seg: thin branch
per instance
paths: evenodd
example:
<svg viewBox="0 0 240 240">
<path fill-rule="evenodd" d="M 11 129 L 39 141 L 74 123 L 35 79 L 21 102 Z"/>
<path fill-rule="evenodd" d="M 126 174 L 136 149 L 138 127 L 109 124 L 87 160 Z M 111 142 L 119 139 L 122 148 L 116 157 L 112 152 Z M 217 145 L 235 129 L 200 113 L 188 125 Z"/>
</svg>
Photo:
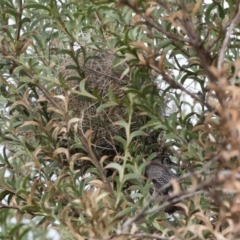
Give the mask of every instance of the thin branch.
<svg viewBox="0 0 240 240">
<path fill-rule="evenodd" d="M 188 51 L 184 49 L 184 48 L 180 46 L 179 41 L 174 41 L 173 39 L 173 45 L 174 45 L 188 57 L 190 58 L 191 56 Z"/>
<path fill-rule="evenodd" d="M 22 26 L 21 20 L 22 16 L 22 12 L 23 8 L 22 4 L 22 0 L 18 0 L 19 4 L 19 10 L 18 15 L 17 26 L 16 37 L 16 41 L 18 41 L 20 37 L 20 34 Z"/>
<path fill-rule="evenodd" d="M 156 24 L 154 20 L 155 19 L 153 19 L 149 17 L 145 17 L 143 16 L 146 22 L 142 22 L 143 24 L 147 24 L 146 23 L 150 26 L 156 29 L 160 32 L 162 33 L 170 39 L 177 41 L 183 42 L 185 43 L 189 43 L 189 40 L 188 39 L 179 37 L 174 34 L 173 34 L 169 32 L 159 24 L 157 26 Z"/>
<path fill-rule="evenodd" d="M 137 238 L 142 239 L 149 239 L 166 240 L 170 240 L 173 238 L 162 237 L 161 235 L 155 234 L 139 233 L 135 234 L 127 233 L 123 233 L 119 234 L 113 234 L 111 237 L 107 238 L 96 238 L 90 237 L 85 239 L 92 240 L 108 240 L 123 239 L 119 237 L 126 236 L 131 237 L 127 239 L 133 239 Z"/>
<path fill-rule="evenodd" d="M 140 21 L 136 23 L 139 24 L 146 24 L 146 23 L 150 26 L 156 29 L 160 32 L 162 33 L 170 39 L 174 39 L 174 40 L 182 42 L 189 42 L 188 39 L 182 38 L 175 35 L 168 31 L 157 22 L 151 17 L 149 17 L 145 15 L 141 12 L 139 11 L 135 5 L 131 5 L 130 2 L 127 2 L 123 1 L 122 3 L 127 6 L 131 9 L 137 14 L 141 15 L 144 20 L 145 18 L 145 21 Z M 166 8 L 166 3 L 165 6 L 164 8 Z M 162 4 L 161 2 L 160 4 Z"/>
<path fill-rule="evenodd" d="M 161 0 L 157 0 L 157 2 L 160 6 L 164 8 L 168 14 L 172 14 L 171 13 L 170 9 L 166 2 Z"/>
<path fill-rule="evenodd" d="M 121 233 L 123 234 L 119 234 L 111 236 L 112 237 L 107 240 L 109 240 L 114 239 L 121 236 L 127 236 L 131 237 L 131 239 L 135 238 L 146 239 L 150 239 L 165 240 L 169 240 L 173 238 L 171 238 L 163 237 L 163 236 L 156 234 L 152 234 L 140 233 L 136 234 L 126 233 Z"/>
<path fill-rule="evenodd" d="M 144 205 L 140 212 L 133 217 L 134 218 L 129 219 L 126 221 L 125 222 L 122 226 L 121 230 L 123 230 L 130 225 L 135 222 L 139 220 L 144 214 L 151 203 L 152 202 L 156 199 L 159 195 L 156 191 L 148 200 Z"/>
<path fill-rule="evenodd" d="M 227 28 L 231 25 L 232 21 L 238 13 L 240 8 L 240 5 L 236 5 L 235 10 L 235 15 L 234 13 L 233 18 L 228 20 L 223 28 L 223 31 L 226 32 Z M 239 0 L 238 0 L 239 4 L 240 4 Z"/>
<path fill-rule="evenodd" d="M 144 213 L 143 216 L 151 214 L 153 214 L 162 210 L 167 207 L 175 204 L 181 201 L 197 195 L 201 194 L 205 192 L 204 190 L 199 190 L 197 191 L 188 191 L 183 194 L 182 192 L 180 196 L 179 195 L 174 197 L 171 201 L 167 201 L 160 205 L 161 206 L 156 206 L 149 210 Z M 198 187 L 201 188 L 204 186 L 208 186 L 210 182 L 212 181 L 206 183 Z"/>
<path fill-rule="evenodd" d="M 150 67 L 162 75 L 163 79 L 172 87 L 176 89 L 180 89 L 181 90 L 187 94 L 191 97 L 196 101 L 203 105 L 204 106 L 210 111 L 215 111 L 215 110 L 211 105 L 206 102 L 205 102 L 193 93 L 189 91 L 181 84 L 173 80 L 170 76 L 165 73 L 161 71 L 160 71 L 158 67 L 152 64 L 150 64 Z"/>
<path fill-rule="evenodd" d="M 84 147 L 90 156 L 95 166 L 96 167 L 101 179 L 105 185 L 112 198 L 115 199 L 115 196 L 112 188 L 108 180 L 107 179 L 106 175 L 105 175 L 102 167 L 99 161 L 99 160 L 96 155 L 91 148 L 91 146 L 89 146 L 88 142 L 83 133 L 81 130 L 78 131 L 79 137 Z"/>
<path fill-rule="evenodd" d="M 237 9 L 237 14 L 235 16 L 232 20 L 227 32 L 226 33 L 221 49 L 219 55 L 217 67 L 219 71 L 220 71 L 224 61 L 224 58 L 225 52 L 229 43 L 229 39 L 231 34 L 233 30 L 233 29 L 240 19 L 240 2 L 237 7 L 238 11 Z"/>
</svg>

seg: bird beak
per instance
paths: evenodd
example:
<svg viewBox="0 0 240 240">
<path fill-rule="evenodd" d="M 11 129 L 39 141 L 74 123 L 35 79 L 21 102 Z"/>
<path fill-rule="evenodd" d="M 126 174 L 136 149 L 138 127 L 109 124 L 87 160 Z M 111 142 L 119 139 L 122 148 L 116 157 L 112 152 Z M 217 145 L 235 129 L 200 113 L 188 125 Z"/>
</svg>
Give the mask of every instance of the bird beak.
<svg viewBox="0 0 240 240">
<path fill-rule="evenodd" d="M 173 162 L 171 162 L 170 167 L 173 167 L 171 168 L 176 169 L 178 166 L 179 165 Z"/>
</svg>

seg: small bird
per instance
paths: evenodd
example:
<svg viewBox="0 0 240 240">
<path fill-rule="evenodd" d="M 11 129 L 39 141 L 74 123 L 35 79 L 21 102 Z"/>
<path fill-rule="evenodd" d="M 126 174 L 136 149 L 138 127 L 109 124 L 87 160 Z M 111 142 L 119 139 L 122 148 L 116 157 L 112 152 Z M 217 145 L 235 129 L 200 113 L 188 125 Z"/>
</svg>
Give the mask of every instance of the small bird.
<svg viewBox="0 0 240 240">
<path fill-rule="evenodd" d="M 176 175 L 172 172 L 171 168 L 177 167 L 175 166 L 177 165 L 173 162 L 171 160 L 168 156 L 164 155 L 159 155 L 156 157 L 147 165 L 146 170 L 146 174 L 147 178 L 152 180 L 153 183 L 156 191 L 164 195 L 167 195 L 172 189 L 172 187 L 170 186 L 160 192 L 160 190 L 164 185 L 169 183 L 171 179 L 176 179 Z"/>
</svg>

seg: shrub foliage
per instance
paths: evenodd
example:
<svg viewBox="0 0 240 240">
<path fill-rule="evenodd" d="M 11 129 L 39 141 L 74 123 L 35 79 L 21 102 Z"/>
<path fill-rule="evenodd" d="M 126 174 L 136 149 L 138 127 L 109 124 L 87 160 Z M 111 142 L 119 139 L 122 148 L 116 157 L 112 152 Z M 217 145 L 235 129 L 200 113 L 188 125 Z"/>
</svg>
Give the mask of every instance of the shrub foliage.
<svg viewBox="0 0 240 240">
<path fill-rule="evenodd" d="M 240 4 L 234 0 L 206 2 L 201 0 L 183 1 L 155 0 L 151 1 L 131 0 L 107 1 L 41 0 L 1 0 L 0 5 L 0 85 L 1 93 L 0 138 L 2 149 L 0 157 L 0 239 L 47 239 L 49 229 L 54 229 L 64 239 L 236 239 L 240 237 L 239 219 L 240 213 L 239 161 L 240 151 L 240 107 L 239 80 L 240 76 L 239 43 Z M 156 197 L 152 192 L 152 185 L 145 177 L 145 167 L 157 154 L 169 154 L 178 165 L 178 180 L 172 182 L 174 192 L 169 196 Z M 169 215 L 165 209 L 177 205 L 182 210 Z"/>
</svg>

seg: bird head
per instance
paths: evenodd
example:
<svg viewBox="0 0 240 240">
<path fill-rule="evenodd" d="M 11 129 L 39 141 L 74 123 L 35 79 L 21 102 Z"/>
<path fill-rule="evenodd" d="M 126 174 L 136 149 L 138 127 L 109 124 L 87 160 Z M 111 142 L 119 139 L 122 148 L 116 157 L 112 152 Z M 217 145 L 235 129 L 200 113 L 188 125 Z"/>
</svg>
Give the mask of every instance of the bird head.
<svg viewBox="0 0 240 240">
<path fill-rule="evenodd" d="M 157 156 L 153 159 L 151 163 L 153 164 L 162 165 L 168 167 L 173 168 L 177 167 L 177 164 L 172 161 L 171 160 L 167 155 L 159 155 Z"/>
</svg>

